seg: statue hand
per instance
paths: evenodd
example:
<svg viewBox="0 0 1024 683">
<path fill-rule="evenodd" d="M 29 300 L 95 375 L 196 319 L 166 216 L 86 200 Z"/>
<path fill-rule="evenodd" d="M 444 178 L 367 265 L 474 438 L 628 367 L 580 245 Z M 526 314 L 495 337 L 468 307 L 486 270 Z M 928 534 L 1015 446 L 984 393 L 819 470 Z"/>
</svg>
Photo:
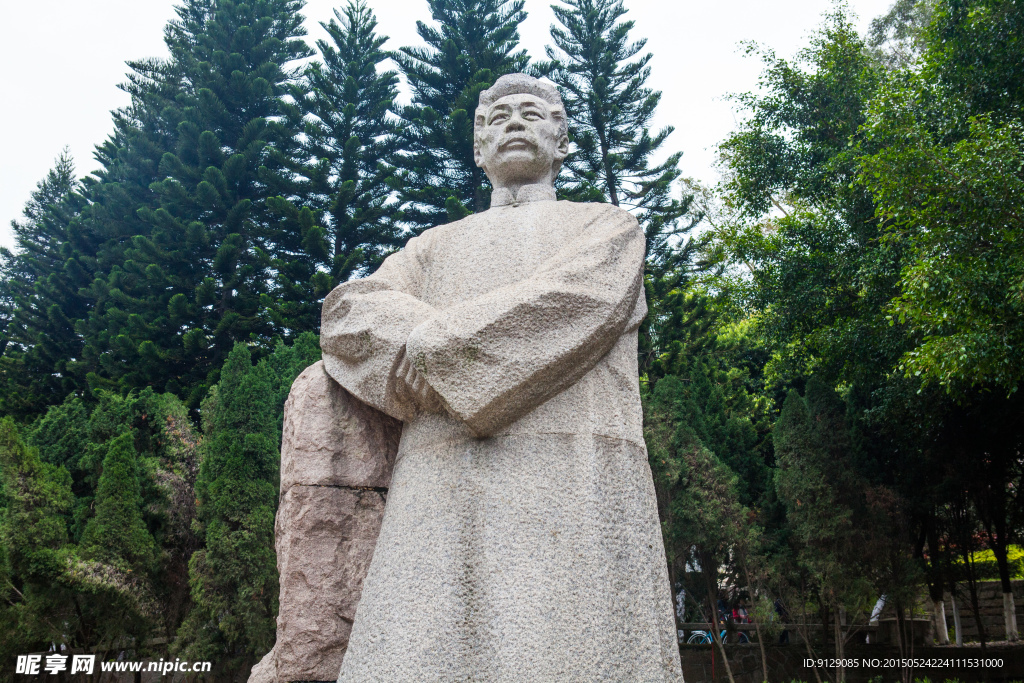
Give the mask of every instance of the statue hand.
<svg viewBox="0 0 1024 683">
<path fill-rule="evenodd" d="M 395 370 L 396 384 L 396 391 L 400 397 L 415 404 L 419 409 L 428 412 L 438 412 L 442 407 L 442 403 L 438 394 L 429 384 L 423 375 L 410 360 L 403 349 L 401 358 Z"/>
</svg>

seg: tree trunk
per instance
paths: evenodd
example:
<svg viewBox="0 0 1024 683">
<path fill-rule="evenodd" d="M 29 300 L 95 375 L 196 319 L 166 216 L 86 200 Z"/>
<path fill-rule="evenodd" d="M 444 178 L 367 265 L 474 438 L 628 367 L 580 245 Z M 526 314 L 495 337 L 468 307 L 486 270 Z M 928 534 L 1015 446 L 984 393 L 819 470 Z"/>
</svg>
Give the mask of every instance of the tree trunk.
<svg viewBox="0 0 1024 683">
<path fill-rule="evenodd" d="M 980 608 L 976 582 L 974 578 L 973 568 L 969 570 L 968 584 L 972 610 L 975 622 L 977 626 L 982 654 L 986 653 L 987 642 L 985 629 L 980 614 Z M 968 559 L 969 568 L 974 560 Z"/>
<path fill-rule="evenodd" d="M 925 517 L 924 533 L 929 549 L 929 559 L 927 565 L 929 572 L 928 589 L 933 608 L 933 621 L 938 645 L 949 645 L 949 639 L 943 597 L 943 571 L 945 555 L 939 541 L 934 510 Z"/>
<path fill-rule="evenodd" d="M 1005 639 L 1011 643 L 1019 640 L 1008 560 L 1008 550 L 1009 540 L 1006 528 L 1005 513 L 999 510 L 993 524 L 996 533 L 994 535 L 990 533 L 991 545 L 998 569 L 1003 598 L 1003 608 Z"/>
<path fill-rule="evenodd" d="M 805 596 L 802 592 L 800 596 L 802 618 L 801 622 L 796 626 L 801 637 L 804 641 L 807 652 L 810 659 L 816 659 L 815 654 L 811 646 L 809 629 L 807 627 L 807 617 Z M 823 683 L 817 667 L 812 665 L 812 670 L 815 676 L 817 683 Z"/>
<path fill-rule="evenodd" d="M 933 621 L 936 634 L 937 643 L 940 645 L 949 645 L 948 630 L 944 606 L 944 601 L 940 599 L 938 600 L 933 600 Z"/>
<path fill-rule="evenodd" d="M 1019 640 L 1015 610 L 1015 606 L 1014 597 L 1012 591 L 1004 591 L 1003 596 L 1003 604 L 1004 624 L 1007 641 L 1015 641 Z"/>
<path fill-rule="evenodd" d="M 961 626 L 961 621 L 956 596 L 956 585 L 954 582 L 951 586 L 951 605 L 953 613 L 954 623 L 954 629 L 955 643 L 956 647 L 963 647 L 963 636 Z"/>
<path fill-rule="evenodd" d="M 760 628 L 760 623 L 758 619 L 753 619 L 754 624 L 761 657 L 763 677 L 763 683 L 767 683 L 769 679 L 766 652 L 762 635 Z M 751 593 L 751 599 L 752 605 L 754 599 L 753 586 L 746 563 L 745 561 L 743 566 L 748 586 L 748 589 Z"/>
<path fill-rule="evenodd" d="M 836 683 L 845 683 L 844 648 L 844 638 L 842 630 L 839 607 L 833 610 L 834 620 L 835 654 L 837 662 L 836 671 Z"/>
<path fill-rule="evenodd" d="M 699 559 L 701 566 L 701 573 L 705 580 L 708 603 L 710 610 L 713 642 L 717 645 L 730 683 L 735 683 L 724 645 L 720 636 L 717 605 L 718 586 L 716 581 L 713 577 L 713 573 L 717 574 L 717 566 L 707 554 L 699 553 Z"/>
</svg>

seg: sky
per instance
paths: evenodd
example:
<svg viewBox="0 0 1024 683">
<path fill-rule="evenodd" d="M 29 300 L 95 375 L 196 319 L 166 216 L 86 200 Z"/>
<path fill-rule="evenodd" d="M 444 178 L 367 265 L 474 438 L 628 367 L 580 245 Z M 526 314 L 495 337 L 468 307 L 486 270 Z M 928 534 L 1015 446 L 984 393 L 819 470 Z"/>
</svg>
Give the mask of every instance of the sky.
<svg viewBox="0 0 1024 683">
<path fill-rule="evenodd" d="M 20 218 L 23 205 L 65 147 L 70 149 L 80 177 L 98 168 L 92 150 L 112 132 L 110 112 L 128 103 L 128 96 L 116 86 L 125 81 L 126 61 L 167 56 L 162 29 L 173 16 L 177 0 L 34 0 L 30 3 L 6 3 L 0 29 L 0 64 L 5 64 L 5 101 L 0 108 L 0 131 L 7 131 L 0 147 L 0 246 L 14 246 L 10 220 Z M 735 128 L 739 114 L 726 96 L 755 89 L 762 64 L 755 56 L 745 56 L 742 43 L 751 41 L 771 49 L 780 57 L 790 57 L 803 47 L 832 5 L 831 0 L 727 0 L 696 2 L 681 0 L 624 0 L 628 18 L 636 23 L 630 38 L 647 40 L 646 51 L 652 52 L 650 87 L 663 93 L 653 127 L 673 126 L 675 130 L 666 143 L 666 152 L 683 151 L 682 174 L 709 183 L 716 182 L 715 146 Z M 429 20 L 428 0 L 368 0 L 379 20 L 378 32 L 390 37 L 387 49 L 420 44 L 415 20 Z M 521 43 L 533 58 L 543 58 L 554 16 L 548 0 L 526 0 L 527 19 L 520 25 Z M 318 23 L 328 21 L 342 0 L 308 0 L 304 9 L 309 42 L 327 36 Z M 887 11 L 893 0 L 848 0 L 862 34 L 872 18 Z"/>
</svg>

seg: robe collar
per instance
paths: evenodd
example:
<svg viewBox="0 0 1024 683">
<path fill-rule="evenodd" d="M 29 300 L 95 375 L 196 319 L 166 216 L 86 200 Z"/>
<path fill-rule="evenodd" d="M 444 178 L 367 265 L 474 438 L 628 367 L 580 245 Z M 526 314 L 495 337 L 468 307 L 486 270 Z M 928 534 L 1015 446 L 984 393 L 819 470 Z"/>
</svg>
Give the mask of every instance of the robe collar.
<svg viewBox="0 0 1024 683">
<path fill-rule="evenodd" d="M 492 191 L 490 207 L 494 208 L 507 205 L 515 206 L 523 203 L 548 200 L 552 201 L 556 200 L 556 194 L 554 189 L 549 183 L 524 185 L 520 187 L 517 193 L 513 194 L 509 188 L 497 188 Z"/>
</svg>

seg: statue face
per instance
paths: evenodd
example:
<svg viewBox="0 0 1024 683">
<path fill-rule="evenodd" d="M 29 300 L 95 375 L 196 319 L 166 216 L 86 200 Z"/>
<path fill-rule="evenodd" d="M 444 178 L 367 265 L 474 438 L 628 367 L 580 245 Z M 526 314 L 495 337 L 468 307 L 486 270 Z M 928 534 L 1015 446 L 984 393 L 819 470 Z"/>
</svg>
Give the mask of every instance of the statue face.
<svg viewBox="0 0 1024 683">
<path fill-rule="evenodd" d="M 477 165 L 483 168 L 494 186 L 522 185 L 546 182 L 553 183 L 556 161 L 559 165 L 568 152 L 568 139 L 560 131 L 560 122 L 552 115 L 550 103 L 532 94 L 517 94 L 500 98 L 488 108 L 484 122 L 476 131 L 475 158 Z"/>
</svg>

